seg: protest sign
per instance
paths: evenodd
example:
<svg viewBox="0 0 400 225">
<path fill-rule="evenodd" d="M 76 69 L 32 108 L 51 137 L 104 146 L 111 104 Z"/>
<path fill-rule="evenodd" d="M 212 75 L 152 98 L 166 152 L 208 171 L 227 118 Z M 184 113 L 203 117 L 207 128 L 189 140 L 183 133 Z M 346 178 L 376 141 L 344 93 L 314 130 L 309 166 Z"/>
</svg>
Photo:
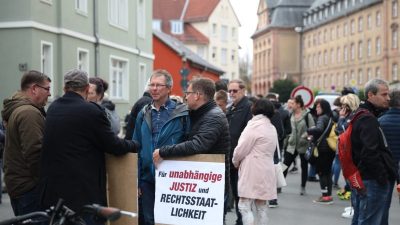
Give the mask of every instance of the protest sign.
<svg viewBox="0 0 400 225">
<path fill-rule="evenodd" d="M 164 160 L 159 165 L 156 171 L 156 190 L 154 214 L 156 223 L 163 224 L 169 224 L 184 225 L 189 224 L 194 225 L 198 224 L 219 225 L 223 224 L 224 195 L 225 175 L 225 163 L 185 161 Z"/>
</svg>

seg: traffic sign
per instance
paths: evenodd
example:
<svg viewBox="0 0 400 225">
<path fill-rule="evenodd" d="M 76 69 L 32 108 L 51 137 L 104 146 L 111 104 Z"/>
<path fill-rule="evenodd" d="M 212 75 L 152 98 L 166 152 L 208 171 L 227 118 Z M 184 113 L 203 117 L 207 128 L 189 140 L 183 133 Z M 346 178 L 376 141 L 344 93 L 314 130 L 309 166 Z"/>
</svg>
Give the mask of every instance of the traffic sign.
<svg viewBox="0 0 400 225">
<path fill-rule="evenodd" d="M 304 102 L 304 107 L 310 107 L 313 103 L 314 98 L 313 93 L 310 89 L 304 86 L 298 86 L 291 92 L 291 96 L 292 98 L 298 95 L 300 95 L 302 98 Z"/>
</svg>

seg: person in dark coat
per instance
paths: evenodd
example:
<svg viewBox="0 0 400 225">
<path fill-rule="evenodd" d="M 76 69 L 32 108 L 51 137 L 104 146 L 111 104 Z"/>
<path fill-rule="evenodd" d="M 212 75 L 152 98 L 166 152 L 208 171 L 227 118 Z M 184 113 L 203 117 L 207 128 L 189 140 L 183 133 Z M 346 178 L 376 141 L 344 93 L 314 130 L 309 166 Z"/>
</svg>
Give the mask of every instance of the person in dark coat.
<svg viewBox="0 0 400 225">
<path fill-rule="evenodd" d="M 150 91 L 146 91 L 142 94 L 144 95 L 134 104 L 128 117 L 128 121 L 126 126 L 126 130 L 125 139 L 130 140 L 132 139 L 135 128 L 136 119 L 138 114 L 142 108 L 146 105 L 151 103 L 152 102 L 152 98 L 150 93 L 148 92 Z"/>
<path fill-rule="evenodd" d="M 80 210 L 83 205 L 95 203 L 101 205 L 107 205 L 106 192 L 106 180 L 105 153 L 109 153 L 115 155 L 122 155 L 127 153 L 136 151 L 137 145 L 132 141 L 121 139 L 116 136 L 113 132 L 109 121 L 102 107 L 95 103 L 86 101 L 89 89 L 89 82 L 87 72 L 75 69 L 66 73 L 64 77 L 64 88 L 65 94 L 51 104 L 48 110 L 45 126 L 45 133 L 43 143 L 43 151 L 41 161 L 41 179 L 40 184 L 41 194 L 41 204 L 43 208 L 48 208 L 56 204 L 59 198 L 65 199 L 65 205 L 75 211 Z M 83 217 L 87 224 L 102 224 L 101 222 L 95 221 L 89 217 Z"/>
<path fill-rule="evenodd" d="M 378 120 L 387 140 L 388 146 L 393 156 L 393 157 L 398 174 L 400 172 L 399 168 L 400 164 L 400 125 L 399 127 L 400 121 L 400 89 L 395 89 L 390 92 L 390 98 L 389 105 L 390 109 L 383 114 Z M 391 203 L 391 197 L 387 197 L 386 210 L 381 224 L 388 224 L 388 214 Z M 394 181 L 391 182 L 388 196 L 392 196 L 393 192 Z M 397 176 L 397 182 L 400 183 L 400 178 Z"/>
<path fill-rule="evenodd" d="M 246 87 L 241 79 L 229 81 L 228 90 L 229 95 L 232 100 L 232 105 L 228 108 L 226 116 L 228 120 L 231 139 L 230 166 L 230 177 L 231 187 L 233 195 L 235 202 L 235 207 L 237 218 L 236 225 L 242 225 L 242 220 L 241 215 L 238 208 L 238 204 L 239 200 L 237 187 L 238 183 L 238 171 L 232 163 L 232 158 L 234 150 L 238 143 L 239 138 L 242 132 L 246 126 L 248 121 L 252 118 L 251 107 L 251 103 L 248 97 L 245 96 Z"/>
<path fill-rule="evenodd" d="M 387 145 L 387 142 L 377 119 L 382 112 L 388 108 L 390 99 L 389 94 L 389 88 L 386 81 L 379 79 L 372 79 L 365 84 L 365 95 L 367 99 L 359 108 L 356 113 L 360 110 L 367 110 L 370 112 L 362 114 L 354 123 L 351 135 L 352 153 L 352 159 L 361 174 L 362 181 L 366 189 L 362 191 L 352 190 L 352 204 L 354 208 L 354 215 L 352 220 L 352 224 L 384 224 L 389 214 L 387 204 L 388 198 L 392 197 L 390 194 L 391 185 L 398 176 L 392 155 Z"/>
</svg>

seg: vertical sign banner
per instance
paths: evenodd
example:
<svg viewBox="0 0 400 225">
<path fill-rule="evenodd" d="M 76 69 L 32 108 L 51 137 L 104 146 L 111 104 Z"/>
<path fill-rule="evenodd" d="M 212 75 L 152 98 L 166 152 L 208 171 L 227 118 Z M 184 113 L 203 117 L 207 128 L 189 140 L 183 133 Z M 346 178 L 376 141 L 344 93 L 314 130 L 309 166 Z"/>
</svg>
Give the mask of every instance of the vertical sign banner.
<svg viewBox="0 0 400 225">
<path fill-rule="evenodd" d="M 225 163 L 184 161 L 164 160 L 158 167 L 156 171 L 156 189 L 154 215 L 156 223 L 165 224 L 188 225 L 201 225 L 205 224 L 210 225 L 222 225 L 223 221 L 225 172 Z"/>
</svg>

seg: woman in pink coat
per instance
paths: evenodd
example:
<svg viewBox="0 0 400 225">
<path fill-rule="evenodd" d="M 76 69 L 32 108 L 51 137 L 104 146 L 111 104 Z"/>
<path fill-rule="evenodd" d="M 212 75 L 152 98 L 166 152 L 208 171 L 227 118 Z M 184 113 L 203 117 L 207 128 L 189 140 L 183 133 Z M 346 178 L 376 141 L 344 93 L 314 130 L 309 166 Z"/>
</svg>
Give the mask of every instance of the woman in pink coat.
<svg viewBox="0 0 400 225">
<path fill-rule="evenodd" d="M 276 199 L 277 195 L 276 179 L 275 174 L 273 158 L 278 139 L 275 127 L 271 124 L 270 119 L 274 113 L 274 107 L 272 103 L 266 99 L 260 99 L 255 102 L 252 107 L 253 118 L 248 122 L 239 139 L 238 144 L 234 151 L 232 160 L 235 167 L 239 169 L 238 194 L 240 198 L 238 206 L 241 213 L 244 225 L 249 225 L 258 224 L 262 225 L 267 224 L 268 217 L 267 216 L 267 200 Z M 253 217 L 252 207 L 253 201 L 255 204 L 255 210 L 256 218 Z"/>
</svg>

